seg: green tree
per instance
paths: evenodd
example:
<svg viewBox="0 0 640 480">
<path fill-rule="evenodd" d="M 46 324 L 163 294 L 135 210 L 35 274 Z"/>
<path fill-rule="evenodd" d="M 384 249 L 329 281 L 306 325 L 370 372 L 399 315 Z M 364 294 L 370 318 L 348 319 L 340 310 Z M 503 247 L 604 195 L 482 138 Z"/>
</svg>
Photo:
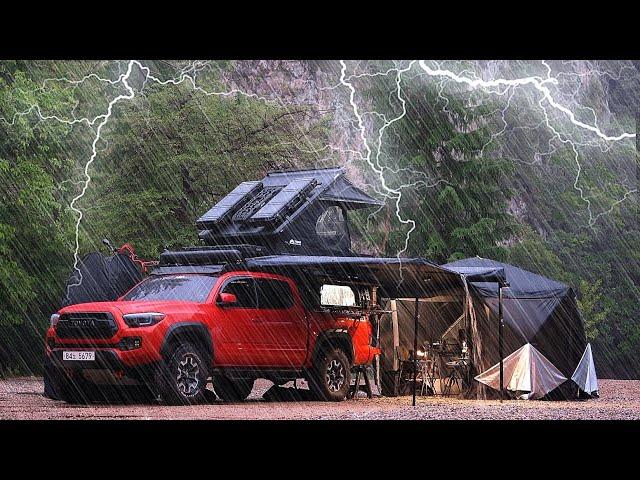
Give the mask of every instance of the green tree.
<svg viewBox="0 0 640 480">
<path fill-rule="evenodd" d="M 580 283 L 580 296 L 577 302 L 585 323 L 585 331 L 589 341 L 596 341 L 603 333 L 603 328 L 606 328 L 606 320 L 610 312 L 610 308 L 604 304 L 604 299 L 601 290 L 602 280 L 600 279 L 591 284 L 583 279 Z"/>
<path fill-rule="evenodd" d="M 513 193 L 509 180 L 514 170 L 511 162 L 492 154 L 492 128 L 484 119 L 491 106 L 481 106 L 469 111 L 461 98 L 450 96 L 445 106 L 436 86 L 416 81 L 407 81 L 402 87 L 402 94 L 406 102 L 406 114 L 386 130 L 382 158 L 392 169 L 385 172 L 389 184 L 401 190 L 400 209 L 404 216 L 415 221 L 416 227 L 410 238 L 407 254 L 420 255 L 441 262 L 477 255 L 503 259 L 507 252 L 502 243 L 519 231 L 519 224 L 506 210 Z M 404 247 L 407 225 L 401 225 L 391 214 L 390 223 L 384 226 L 389 232 L 384 250 L 386 254 L 394 254 Z M 377 106 L 387 115 L 388 105 L 381 104 Z"/>
</svg>

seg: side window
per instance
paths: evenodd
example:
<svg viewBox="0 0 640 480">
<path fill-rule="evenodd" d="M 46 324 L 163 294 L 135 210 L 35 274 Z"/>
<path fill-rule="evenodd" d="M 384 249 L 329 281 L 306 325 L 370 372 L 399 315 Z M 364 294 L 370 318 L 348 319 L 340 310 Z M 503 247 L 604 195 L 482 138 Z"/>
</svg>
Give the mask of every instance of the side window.
<svg viewBox="0 0 640 480">
<path fill-rule="evenodd" d="M 289 284 L 284 281 L 269 279 L 256 279 L 256 285 L 258 297 L 258 308 L 267 309 L 287 309 L 293 306 L 294 302 L 293 296 Z"/>
<path fill-rule="evenodd" d="M 237 300 L 235 307 L 242 308 L 256 308 L 257 303 L 256 298 L 255 281 L 250 278 L 240 278 L 232 280 L 224 286 L 220 293 L 230 293 L 236 296 Z"/>
<path fill-rule="evenodd" d="M 320 304 L 324 306 L 336 306 L 347 307 L 356 306 L 356 298 L 354 292 L 350 286 L 324 284 L 320 290 Z"/>
</svg>

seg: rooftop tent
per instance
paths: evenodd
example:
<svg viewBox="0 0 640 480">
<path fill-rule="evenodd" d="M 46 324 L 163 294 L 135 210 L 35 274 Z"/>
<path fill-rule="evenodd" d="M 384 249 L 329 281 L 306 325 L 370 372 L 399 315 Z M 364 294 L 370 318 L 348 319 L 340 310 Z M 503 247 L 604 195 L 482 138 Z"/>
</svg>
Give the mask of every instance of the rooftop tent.
<svg viewBox="0 0 640 480">
<path fill-rule="evenodd" d="M 466 275 L 480 268 L 502 268 L 510 285 L 503 290 L 504 340 L 504 354 L 507 356 L 529 343 L 545 357 L 567 378 L 571 378 L 583 355 L 587 343 L 582 320 L 577 307 L 575 295 L 569 286 L 511 265 L 492 260 L 476 257 L 445 264 L 444 268 Z M 475 372 L 480 374 L 499 362 L 497 317 L 498 313 L 498 284 L 494 282 L 467 276 L 478 332 L 476 345 Z M 565 382 L 550 394 L 552 398 L 574 398 L 577 392 L 575 382 Z"/>
<path fill-rule="evenodd" d="M 261 181 L 243 182 L 195 222 L 201 239 L 209 246 L 244 244 L 262 245 L 271 253 L 284 254 L 288 253 L 307 255 L 352 255 L 347 211 L 384 205 L 352 185 L 344 176 L 346 171 L 341 168 L 269 172 Z"/>
</svg>

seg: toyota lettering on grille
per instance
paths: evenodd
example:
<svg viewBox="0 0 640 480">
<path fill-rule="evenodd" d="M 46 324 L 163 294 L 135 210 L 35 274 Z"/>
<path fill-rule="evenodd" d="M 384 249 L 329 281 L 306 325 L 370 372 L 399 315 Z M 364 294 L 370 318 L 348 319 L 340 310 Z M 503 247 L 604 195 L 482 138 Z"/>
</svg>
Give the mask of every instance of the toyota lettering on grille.
<svg viewBox="0 0 640 480">
<path fill-rule="evenodd" d="M 77 328 L 95 327 L 96 323 L 94 319 L 71 319 L 67 321 L 69 325 L 69 326 Z"/>
</svg>

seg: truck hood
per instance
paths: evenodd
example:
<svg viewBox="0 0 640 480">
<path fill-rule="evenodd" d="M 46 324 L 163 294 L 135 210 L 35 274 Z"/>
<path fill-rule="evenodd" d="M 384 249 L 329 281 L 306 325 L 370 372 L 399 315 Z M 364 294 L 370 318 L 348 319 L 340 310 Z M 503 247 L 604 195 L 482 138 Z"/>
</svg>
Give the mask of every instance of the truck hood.
<svg viewBox="0 0 640 480">
<path fill-rule="evenodd" d="M 199 308 L 200 304 L 192 302 L 174 301 L 114 301 L 110 302 L 97 302 L 78 304 L 62 308 L 59 312 L 61 314 L 67 313 L 88 312 L 107 312 L 124 314 L 133 313 L 158 312 L 168 314 L 190 313 Z"/>
<path fill-rule="evenodd" d="M 195 302 L 173 301 L 119 301 L 112 304 L 120 310 L 121 314 L 135 313 L 156 312 L 172 314 L 189 313 L 199 308 L 200 304 Z"/>
</svg>

